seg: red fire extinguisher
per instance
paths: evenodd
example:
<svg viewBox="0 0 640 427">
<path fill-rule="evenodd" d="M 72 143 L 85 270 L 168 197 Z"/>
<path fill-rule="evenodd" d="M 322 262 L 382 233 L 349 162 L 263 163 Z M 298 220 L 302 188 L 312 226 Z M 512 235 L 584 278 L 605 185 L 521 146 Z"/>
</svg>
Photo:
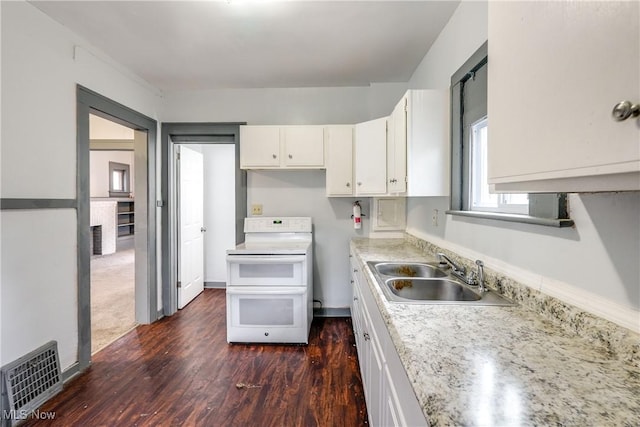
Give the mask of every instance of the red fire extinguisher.
<svg viewBox="0 0 640 427">
<path fill-rule="evenodd" d="M 354 229 L 361 229 L 362 225 L 361 219 L 362 215 L 362 212 L 361 207 L 359 201 L 355 201 L 353 204 L 353 216 L 352 214 Z"/>
</svg>

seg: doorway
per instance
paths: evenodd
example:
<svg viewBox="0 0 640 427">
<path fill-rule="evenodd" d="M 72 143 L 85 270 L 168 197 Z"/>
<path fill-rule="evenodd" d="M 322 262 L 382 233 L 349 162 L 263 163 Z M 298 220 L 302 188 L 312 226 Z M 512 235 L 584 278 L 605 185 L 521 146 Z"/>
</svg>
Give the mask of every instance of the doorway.
<svg viewBox="0 0 640 427">
<path fill-rule="evenodd" d="M 180 167 L 177 160 L 180 146 L 202 151 L 205 158 L 204 213 L 205 223 L 202 227 L 206 229 L 204 240 L 205 263 L 204 268 L 204 287 L 225 287 L 226 274 L 220 274 L 220 267 L 225 265 L 224 251 L 244 240 L 243 220 L 246 215 L 246 172 L 239 168 L 239 123 L 224 124 L 208 123 L 163 123 L 162 128 L 162 197 L 163 201 L 162 216 L 162 250 L 163 258 L 169 261 L 162 264 L 162 306 L 165 315 L 172 315 L 177 311 L 180 304 L 178 292 L 181 285 L 181 251 L 179 247 L 181 226 L 180 217 L 180 204 L 178 187 Z M 232 196 L 223 198 L 226 202 L 214 201 L 206 194 L 219 191 L 220 187 Z M 215 215 L 223 210 L 230 213 L 230 220 L 222 221 Z M 226 170 L 233 177 L 232 181 L 218 175 Z M 216 227 L 224 227 L 224 231 L 220 232 Z M 215 164 L 222 161 L 225 165 Z M 217 243 L 221 244 L 215 249 Z M 220 151 L 216 151 L 216 145 Z"/>
<path fill-rule="evenodd" d="M 138 187 L 135 183 L 135 146 L 146 143 L 147 133 L 135 130 L 90 113 L 90 220 L 91 238 L 90 242 L 91 296 L 91 354 L 95 353 L 114 341 L 137 325 L 135 317 L 135 198 Z"/>
<path fill-rule="evenodd" d="M 177 206 L 177 223 L 178 294 L 177 299 L 178 309 L 182 309 L 206 288 L 226 288 L 226 250 L 236 246 L 235 226 L 236 181 L 235 172 L 235 147 L 233 141 L 204 144 L 197 142 L 184 141 L 174 144 L 176 180 L 175 186 Z"/>
<path fill-rule="evenodd" d="M 128 189 L 123 182 L 127 172 L 125 163 L 117 162 L 110 170 L 106 179 L 113 177 L 116 171 L 115 188 L 109 188 L 118 196 L 125 196 L 128 190 L 136 195 L 133 204 L 133 214 L 128 210 L 129 219 L 135 218 L 134 225 L 133 250 L 135 254 L 134 272 L 135 316 L 136 323 L 150 323 L 158 319 L 156 273 L 157 269 L 156 250 L 156 173 L 155 162 L 157 126 L 156 121 L 83 87 L 77 85 L 77 179 L 78 219 L 77 223 L 78 261 L 78 370 L 83 371 L 90 365 L 92 349 L 91 316 L 91 253 L 97 241 L 91 226 L 91 177 L 90 116 L 94 115 L 118 124 L 134 131 L 133 163 L 128 171 L 131 182 Z"/>
</svg>

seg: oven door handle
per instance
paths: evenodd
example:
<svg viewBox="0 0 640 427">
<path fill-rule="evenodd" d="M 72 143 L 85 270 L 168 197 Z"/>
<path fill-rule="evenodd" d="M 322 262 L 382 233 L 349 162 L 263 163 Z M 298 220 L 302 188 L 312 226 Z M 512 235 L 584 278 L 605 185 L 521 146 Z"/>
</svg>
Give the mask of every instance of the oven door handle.
<svg viewBox="0 0 640 427">
<path fill-rule="evenodd" d="M 285 288 L 264 286 L 258 287 L 243 287 L 242 288 L 236 287 L 227 287 L 226 290 L 227 294 L 238 295 L 254 295 L 252 296 L 261 295 L 298 295 L 306 293 L 308 291 L 307 288 Z"/>
<path fill-rule="evenodd" d="M 227 255 L 226 260 L 230 263 L 250 263 L 254 264 L 287 263 L 296 263 L 303 262 L 307 259 L 305 255 L 293 255 L 289 256 L 275 255 Z"/>
</svg>

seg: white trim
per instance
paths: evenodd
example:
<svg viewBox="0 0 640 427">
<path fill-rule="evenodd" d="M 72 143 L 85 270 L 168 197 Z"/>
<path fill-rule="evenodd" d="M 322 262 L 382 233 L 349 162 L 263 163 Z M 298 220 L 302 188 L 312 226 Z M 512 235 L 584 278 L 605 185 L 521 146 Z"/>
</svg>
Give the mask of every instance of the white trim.
<svg viewBox="0 0 640 427">
<path fill-rule="evenodd" d="M 640 333 L 640 311 L 631 308 L 611 301 L 593 293 L 561 281 L 540 275 L 478 252 L 409 227 L 405 231 L 416 237 L 453 252 L 470 260 L 481 258 L 487 268 L 505 275 L 519 283 L 569 304 L 573 305 L 585 311 L 629 329 L 636 333 Z"/>
<path fill-rule="evenodd" d="M 489 184 L 493 184 L 530 181 L 548 180 L 570 178 L 581 178 L 593 176 L 600 176 L 624 174 L 630 173 L 637 174 L 640 170 L 640 160 L 633 160 L 611 164 L 573 168 L 569 169 L 555 170 L 534 173 L 520 174 L 512 176 L 499 176 L 489 177 Z"/>
</svg>

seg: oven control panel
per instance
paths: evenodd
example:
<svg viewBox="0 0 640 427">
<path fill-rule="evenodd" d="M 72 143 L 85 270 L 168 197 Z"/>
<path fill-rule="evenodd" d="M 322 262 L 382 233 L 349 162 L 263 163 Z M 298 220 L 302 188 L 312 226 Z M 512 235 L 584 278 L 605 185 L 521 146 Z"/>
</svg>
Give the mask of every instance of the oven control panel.
<svg viewBox="0 0 640 427">
<path fill-rule="evenodd" d="M 312 219 L 309 217 L 251 217 L 245 218 L 244 225 L 244 233 L 277 232 L 286 232 L 290 233 L 297 232 L 312 232 Z"/>
</svg>

